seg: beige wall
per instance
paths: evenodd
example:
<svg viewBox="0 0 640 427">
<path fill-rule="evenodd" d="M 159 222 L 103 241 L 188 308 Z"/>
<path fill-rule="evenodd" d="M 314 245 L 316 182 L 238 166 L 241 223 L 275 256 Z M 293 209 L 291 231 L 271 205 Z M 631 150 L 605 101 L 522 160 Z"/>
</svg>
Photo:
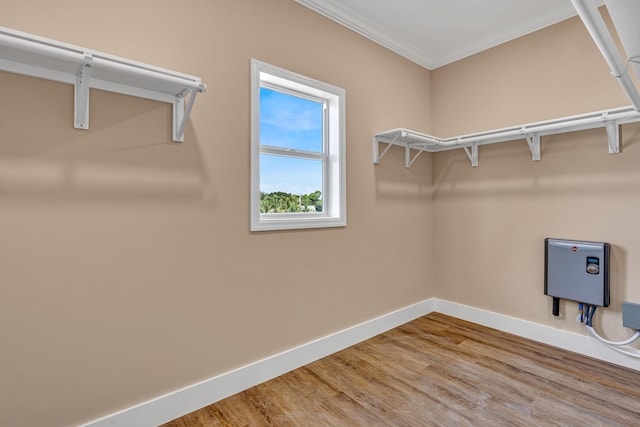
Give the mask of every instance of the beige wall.
<svg viewBox="0 0 640 427">
<path fill-rule="evenodd" d="M 92 90 L 89 132 L 73 129 L 73 87 L 0 72 L 0 260 L 0 379 L 0 411 L 3 426 L 62 426 L 88 421 L 433 296 L 431 156 L 422 156 L 412 170 L 404 170 L 401 150 L 393 150 L 377 168 L 371 164 L 371 138 L 374 133 L 398 126 L 430 131 L 430 72 L 288 0 L 78 1 L 3 0 L 0 10 L 4 26 L 203 77 L 210 90 L 197 99 L 183 144 L 170 142 L 171 112 L 168 105 Z M 348 228 L 291 232 L 249 233 L 249 61 L 252 57 L 347 89 Z"/>
<path fill-rule="evenodd" d="M 606 241 L 612 243 L 611 308 L 599 312 L 596 323 L 609 337 L 624 336 L 620 314 L 622 300 L 640 302 L 640 265 L 633 261 L 640 253 L 640 227 L 635 225 L 640 204 L 640 149 L 638 124 L 622 127 L 623 153 L 609 156 L 605 129 L 542 137 L 542 161 L 532 163 L 529 148 L 524 140 L 479 148 L 479 167 L 472 169 L 463 150 L 434 155 L 434 200 L 436 212 L 435 254 L 437 297 L 567 330 L 586 333 L 575 321 L 578 304 L 565 302 L 561 306 L 561 320 L 551 316 L 551 299 L 543 294 L 545 237 Z M 627 105 L 629 103 L 579 20 L 575 18 L 434 71 L 432 77 L 433 128 L 437 135 L 446 136 L 519 124 Z"/>
<path fill-rule="evenodd" d="M 616 80 L 610 76 L 610 70 L 579 18 L 576 17 L 435 70 L 432 77 L 433 131 L 436 136 L 446 137 L 590 112 L 608 108 L 630 105 Z"/>
<path fill-rule="evenodd" d="M 0 412 L 4 425 L 76 425 L 433 296 L 568 330 L 582 331 L 573 320 L 575 303 L 563 303 L 561 320 L 550 316 L 550 298 L 543 295 L 543 239 L 548 236 L 612 242 L 612 306 L 597 322 L 611 336 L 620 335 L 620 301 L 640 301 L 640 288 L 634 286 L 640 267 L 631 262 L 640 250 L 640 231 L 633 224 L 639 204 L 640 125 L 623 127 L 623 154 L 609 156 L 603 129 L 542 138 L 542 161 L 533 163 L 524 141 L 480 147 L 480 167 L 472 168 L 462 150 L 422 156 L 410 170 L 403 168 L 403 151 L 393 148 L 378 166 L 371 165 L 371 136 L 396 126 L 447 136 L 626 105 L 627 101 L 579 21 L 573 19 L 442 68 L 431 73 L 288 0 L 218 0 L 107 2 L 4 0 L 0 6 L 4 26 L 200 76 L 210 89 L 197 100 L 183 145 L 170 142 L 170 107 L 153 102 L 95 91 L 91 93 L 91 131 L 72 129 L 73 92 L 70 86 L 0 72 L 0 107 L 0 337 L 3 349 L 0 355 Z M 253 57 L 347 89 L 348 227 L 341 229 L 263 233 L 249 233 L 249 59 Z"/>
</svg>

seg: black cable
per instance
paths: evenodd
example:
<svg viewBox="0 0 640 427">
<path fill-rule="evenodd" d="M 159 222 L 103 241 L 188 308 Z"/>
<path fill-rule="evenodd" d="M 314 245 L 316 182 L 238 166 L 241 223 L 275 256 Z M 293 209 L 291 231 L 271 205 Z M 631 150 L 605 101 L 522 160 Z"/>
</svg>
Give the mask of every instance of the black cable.
<svg viewBox="0 0 640 427">
<path fill-rule="evenodd" d="M 588 307 L 587 305 L 588 313 L 587 321 L 586 325 L 592 327 L 593 327 L 593 323 L 592 325 L 594 315 L 596 310 L 597 306 L 593 305 L 589 305 Z"/>
<path fill-rule="evenodd" d="M 553 297 L 552 300 L 552 315 L 556 317 L 559 317 L 560 313 L 559 312 L 560 299 L 556 297 Z"/>
</svg>

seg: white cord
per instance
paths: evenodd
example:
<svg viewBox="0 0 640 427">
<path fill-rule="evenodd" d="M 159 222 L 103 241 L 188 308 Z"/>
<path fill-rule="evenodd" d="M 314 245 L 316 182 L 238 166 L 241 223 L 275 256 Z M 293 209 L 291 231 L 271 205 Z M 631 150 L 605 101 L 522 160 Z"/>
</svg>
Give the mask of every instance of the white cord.
<svg viewBox="0 0 640 427">
<path fill-rule="evenodd" d="M 640 337 L 640 331 L 636 331 L 634 335 L 628 339 L 624 341 L 618 342 L 614 342 L 606 340 L 597 333 L 594 328 L 590 326 L 586 326 L 588 330 L 593 337 L 606 344 L 611 348 L 621 353 L 631 357 L 640 358 L 640 352 L 637 351 L 637 349 L 632 348 L 628 351 L 619 347 L 632 343 Z M 634 350 L 636 351 L 629 351 Z"/>
<path fill-rule="evenodd" d="M 588 330 L 595 338 L 604 343 L 611 346 L 622 346 L 630 344 L 637 340 L 640 336 L 640 331 L 636 331 L 635 334 L 628 339 L 623 341 L 616 342 L 607 340 L 598 334 L 592 326 L 587 326 Z"/>
</svg>

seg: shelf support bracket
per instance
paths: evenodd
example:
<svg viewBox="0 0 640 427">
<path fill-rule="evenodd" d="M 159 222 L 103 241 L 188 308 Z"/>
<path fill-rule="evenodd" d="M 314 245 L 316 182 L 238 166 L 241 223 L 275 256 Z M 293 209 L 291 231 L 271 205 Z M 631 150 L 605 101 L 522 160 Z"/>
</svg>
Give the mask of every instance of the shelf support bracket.
<svg viewBox="0 0 640 427">
<path fill-rule="evenodd" d="M 426 146 L 422 146 L 419 150 L 417 154 L 412 158 L 411 155 L 411 147 L 412 146 L 408 145 L 405 148 L 405 166 L 406 168 L 410 168 L 411 166 L 416 160 L 420 155 L 420 154 L 426 150 Z"/>
<path fill-rule="evenodd" d="M 178 142 L 184 142 L 184 131 L 192 110 L 195 100 L 197 94 L 196 90 L 185 89 L 176 96 L 173 106 L 173 141 Z M 186 103 L 186 110 L 185 107 L 185 98 L 190 91 L 191 93 L 189 99 Z"/>
<path fill-rule="evenodd" d="M 607 121 L 605 125 L 607 133 L 608 138 L 609 154 L 616 154 L 620 152 L 620 126 L 616 120 L 610 120 L 612 121 Z"/>
<path fill-rule="evenodd" d="M 540 135 L 536 134 L 535 134 L 530 137 L 526 137 L 526 140 L 531 151 L 532 155 L 532 160 L 535 161 L 540 161 L 541 157 L 540 150 Z"/>
<path fill-rule="evenodd" d="M 381 155 L 379 152 L 379 143 L 378 139 L 374 136 L 373 142 L 374 164 L 378 164 L 379 162 L 385 155 L 396 141 L 399 135 L 396 135 L 391 142 L 388 142 L 387 145 L 383 151 Z"/>
<path fill-rule="evenodd" d="M 478 148 L 477 144 L 472 144 L 469 148 L 469 146 L 462 147 L 465 151 L 471 162 L 472 167 L 477 167 L 478 165 Z"/>
<path fill-rule="evenodd" d="M 74 127 L 78 129 L 89 129 L 89 92 L 91 75 L 93 58 L 92 54 L 84 53 L 84 60 L 78 71 L 74 88 Z"/>
</svg>

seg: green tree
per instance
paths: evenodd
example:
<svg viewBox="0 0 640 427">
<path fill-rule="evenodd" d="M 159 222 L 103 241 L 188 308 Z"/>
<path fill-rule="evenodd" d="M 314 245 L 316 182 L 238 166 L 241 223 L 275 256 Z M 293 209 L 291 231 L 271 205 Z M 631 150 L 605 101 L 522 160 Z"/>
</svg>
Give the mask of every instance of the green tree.
<svg viewBox="0 0 640 427">
<path fill-rule="evenodd" d="M 291 213 L 300 211 L 299 200 L 300 200 L 299 196 L 283 192 L 276 192 L 268 193 L 260 192 L 260 209 L 261 213 Z"/>
<path fill-rule="evenodd" d="M 298 195 L 282 192 L 274 192 L 270 193 L 260 192 L 260 213 L 284 213 L 307 212 L 311 211 L 322 212 L 323 203 L 321 191 L 316 191 L 312 193 L 304 195 Z"/>
<path fill-rule="evenodd" d="M 315 192 L 308 194 L 300 196 L 301 211 L 321 212 L 322 208 L 321 191 L 315 191 Z"/>
</svg>

